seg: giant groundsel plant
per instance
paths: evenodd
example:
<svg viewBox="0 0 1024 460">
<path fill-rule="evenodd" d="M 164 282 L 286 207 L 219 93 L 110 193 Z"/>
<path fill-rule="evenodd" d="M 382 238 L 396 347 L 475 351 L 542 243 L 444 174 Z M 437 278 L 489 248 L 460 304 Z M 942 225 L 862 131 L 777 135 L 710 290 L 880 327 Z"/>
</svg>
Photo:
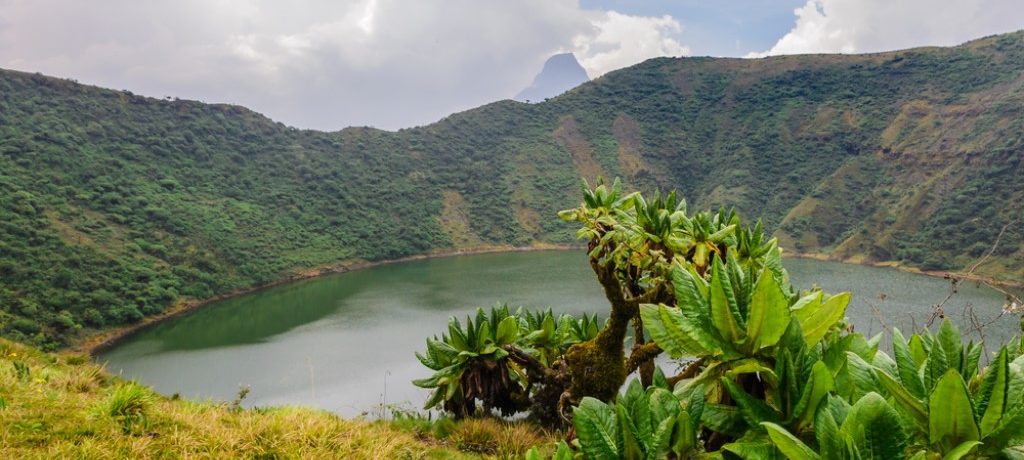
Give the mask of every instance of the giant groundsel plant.
<svg viewBox="0 0 1024 460">
<path fill-rule="evenodd" d="M 845 316 L 851 294 L 794 289 L 783 266 L 782 251 L 758 223 L 745 226 L 735 213 L 723 210 L 688 214 L 686 203 L 674 193 L 650 197 L 624 192 L 619 182 L 584 188 L 582 205 L 559 215 L 582 225 L 576 235 L 586 241 L 590 265 L 611 307 L 603 324 L 590 317 L 557 316 L 549 311 L 510 314 L 501 308 L 467 322 L 466 330 L 456 321 L 442 338 L 428 341 L 428 352 L 421 360 L 437 372 L 419 384 L 436 389 L 432 403 L 466 416 L 505 409 L 503 401 L 517 401 L 513 411 L 527 410 L 546 425 L 571 425 L 567 443 L 560 444 L 555 458 L 876 459 L 941 459 L 1024 458 L 1024 346 L 1018 338 L 986 357 L 984 344 L 963 341 L 957 326 L 947 319 L 934 331 L 921 330 L 907 336 L 898 330 L 891 330 L 891 354 L 879 349 L 884 335 L 866 337 L 848 328 Z M 681 370 L 667 377 L 653 360 L 665 353 Z M 495 379 L 497 383 L 477 387 L 478 379 Z M 637 375 L 622 392 L 628 374 Z"/>
</svg>

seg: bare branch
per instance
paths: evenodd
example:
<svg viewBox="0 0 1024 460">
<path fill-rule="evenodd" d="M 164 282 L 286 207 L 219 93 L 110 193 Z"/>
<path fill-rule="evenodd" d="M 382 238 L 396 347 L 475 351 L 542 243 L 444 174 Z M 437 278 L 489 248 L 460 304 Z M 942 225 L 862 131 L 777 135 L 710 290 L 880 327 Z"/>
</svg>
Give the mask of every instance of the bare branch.
<svg viewBox="0 0 1024 460">
<path fill-rule="evenodd" d="M 679 374 L 667 379 L 670 388 L 672 388 L 680 381 L 690 378 L 696 377 L 706 362 L 706 358 L 701 358 L 689 363 L 687 367 Z"/>
</svg>

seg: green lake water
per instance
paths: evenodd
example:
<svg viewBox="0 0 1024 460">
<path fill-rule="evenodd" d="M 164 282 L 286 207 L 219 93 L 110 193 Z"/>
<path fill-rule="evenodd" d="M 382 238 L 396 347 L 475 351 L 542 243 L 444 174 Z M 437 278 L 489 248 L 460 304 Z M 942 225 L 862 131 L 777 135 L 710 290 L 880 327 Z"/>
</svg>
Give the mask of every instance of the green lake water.
<svg viewBox="0 0 1024 460">
<path fill-rule="evenodd" d="M 197 399 L 232 400 L 242 384 L 251 387 L 245 406 L 295 404 L 315 406 L 345 415 L 378 414 L 383 404 L 418 410 L 428 394 L 409 382 L 430 374 L 413 356 L 424 348 L 424 338 L 443 332 L 449 315 L 465 316 L 479 306 L 488 307 L 498 302 L 535 307 L 551 307 L 557 312 L 607 312 L 607 303 L 580 250 L 490 254 L 440 258 L 387 265 L 290 284 L 219 302 L 137 333 L 97 357 L 112 372 L 151 386 L 162 393 Z M 949 281 L 890 269 L 802 259 L 786 259 L 785 265 L 796 288 L 809 288 L 814 282 L 828 292 L 852 291 L 853 300 L 847 314 L 859 332 L 877 333 L 885 326 L 910 330 L 927 322 L 934 306 L 950 295 Z M 947 315 L 963 325 L 965 307 L 970 306 L 982 322 L 994 321 L 984 329 L 989 343 L 1008 339 L 1019 331 L 1017 317 L 997 318 L 1004 298 L 995 290 L 965 282 L 945 305 Z"/>
</svg>

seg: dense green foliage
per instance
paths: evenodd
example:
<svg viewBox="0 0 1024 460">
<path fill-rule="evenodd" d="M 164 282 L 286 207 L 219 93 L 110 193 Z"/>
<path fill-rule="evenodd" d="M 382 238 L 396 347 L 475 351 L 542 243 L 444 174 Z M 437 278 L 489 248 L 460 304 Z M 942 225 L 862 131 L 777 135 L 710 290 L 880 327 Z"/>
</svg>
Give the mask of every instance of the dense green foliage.
<svg viewBox="0 0 1024 460">
<path fill-rule="evenodd" d="M 535 405 L 532 398 L 546 389 L 529 378 L 527 371 L 517 362 L 515 354 L 529 356 L 532 364 L 539 366 L 531 371 L 547 372 L 571 345 L 593 339 L 599 328 L 596 318 L 585 314 L 579 318 L 568 315 L 555 316 L 551 311 L 532 312 L 519 308 L 512 315 L 506 305 L 490 309 L 490 313 L 478 308 L 475 319 L 468 317 L 464 328 L 457 318 L 450 318 L 447 334 L 427 340 L 426 353 L 416 355 L 421 363 L 435 372 L 430 378 L 413 381 L 418 386 L 435 390 L 424 406 L 428 409 L 440 407 L 459 418 L 478 413 L 478 405 L 484 414 L 495 410 L 507 416 L 532 408 L 534 419 L 550 420 L 555 416 L 550 406 Z M 554 394 L 555 402 L 560 394 Z"/>
<path fill-rule="evenodd" d="M 754 60 L 694 58 L 652 60 L 605 76 L 546 103 L 531 105 L 505 101 L 451 116 L 432 125 L 391 133 L 363 127 L 328 133 L 292 129 L 239 107 L 147 98 L 32 74 L 0 71 L 0 335 L 54 347 L 88 331 L 136 321 L 184 298 L 204 298 L 350 260 L 377 260 L 452 248 L 571 241 L 570 227 L 548 217 L 573 203 L 577 177 L 621 176 L 632 189 L 677 188 L 701 207 L 734 206 L 741 215 L 760 218 L 785 248 L 860 260 L 889 260 L 926 268 L 965 269 L 987 251 L 1005 226 L 997 248 L 976 273 L 1019 279 L 1024 274 L 1022 150 L 1024 146 L 1024 33 L 1017 32 L 950 48 L 922 49 L 862 56 L 793 56 Z"/>
<path fill-rule="evenodd" d="M 633 380 L 621 397 L 612 404 L 607 404 L 595 398 L 585 397 L 574 411 L 574 423 L 582 452 L 587 458 L 605 458 L 658 459 L 670 454 L 678 458 L 688 455 L 699 447 L 698 432 L 701 425 L 704 403 L 702 393 L 694 392 L 694 398 L 682 404 L 670 390 L 664 376 L 660 374 L 646 390 L 638 380 Z"/>
<path fill-rule="evenodd" d="M 900 457 L 956 459 L 963 458 L 1023 458 L 1024 454 L 1024 361 L 1019 340 L 999 349 L 990 365 L 979 372 L 980 346 L 962 344 L 958 329 L 946 320 L 937 334 L 912 335 L 908 343 L 897 329 L 892 332 L 895 360 L 882 352 L 876 352 L 862 379 L 852 379 L 854 391 L 864 394 L 851 407 L 844 398 L 830 397 L 825 407 L 818 411 L 813 429 L 802 432 L 804 440 L 768 420 L 763 422 L 771 440 L 787 457 L 794 459 L 892 458 Z"/>
<path fill-rule="evenodd" d="M 687 458 L 896 459 L 1024 458 L 1024 349 L 1019 338 L 1005 345 L 983 366 L 984 343 L 964 342 L 959 330 L 947 317 L 934 334 L 926 329 L 906 339 L 898 329 L 892 329 L 892 356 L 879 349 L 884 333 L 868 338 L 845 326 L 849 293 L 829 295 L 818 289 L 797 292 L 790 283 L 776 239 L 767 239 L 760 224 L 747 226 L 731 211 L 687 213 L 686 204 L 673 193 L 648 200 L 638 193 L 624 194 L 618 180 L 610 187 L 600 181 L 595 188 L 583 187 L 583 204 L 559 214 L 582 224 L 576 235 L 588 241 L 589 260 L 610 303 L 609 321 L 591 338 L 571 345 L 548 365 L 536 365 L 537 352 L 523 357 L 514 340 L 516 318 L 504 310 L 478 314 L 474 334 L 500 354 L 468 353 L 493 367 L 523 365 L 523 380 L 565 389 L 557 400 L 524 393 L 502 393 L 499 385 L 483 401 L 481 412 L 462 410 L 458 415 L 490 414 L 497 406 L 487 401 L 520 396 L 550 405 L 564 417 L 564 404 L 572 405 L 573 447 L 582 458 L 633 459 Z M 680 363 L 678 375 L 667 377 L 652 361 L 662 351 Z M 461 326 L 453 321 L 443 342 L 473 342 L 462 338 Z M 633 326 L 632 348 L 627 358 L 624 345 L 628 324 Z M 640 375 L 620 394 L 625 377 L 636 369 Z M 465 388 L 478 378 L 462 379 L 448 385 Z"/>
</svg>

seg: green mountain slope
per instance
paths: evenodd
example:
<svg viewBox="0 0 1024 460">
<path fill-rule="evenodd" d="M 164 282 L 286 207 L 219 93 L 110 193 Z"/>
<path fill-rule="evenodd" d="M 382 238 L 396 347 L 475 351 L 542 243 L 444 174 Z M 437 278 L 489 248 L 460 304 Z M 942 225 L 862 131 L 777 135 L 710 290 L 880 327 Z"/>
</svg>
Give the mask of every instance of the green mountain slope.
<svg viewBox="0 0 1024 460">
<path fill-rule="evenodd" d="M 0 80 L 0 335 L 53 347 L 93 330 L 140 320 L 185 297 L 202 298 L 348 260 L 377 260 L 452 248 L 572 241 L 569 229 L 555 218 L 556 211 L 576 204 L 578 177 L 622 176 L 633 189 L 679 188 L 696 207 L 735 206 L 747 217 L 761 217 L 789 250 L 826 253 L 852 260 L 896 261 L 924 268 L 961 270 L 983 256 L 1003 231 L 995 251 L 975 272 L 1010 279 L 1024 279 L 1024 189 L 1021 160 L 1024 155 L 1024 31 L 948 48 L 932 48 L 868 55 L 805 55 L 754 60 L 701 58 L 655 59 L 605 76 L 542 104 L 503 101 L 451 116 L 430 126 L 393 132 L 358 127 L 330 133 L 292 129 L 241 107 L 147 98 L 38 75 L 1 71 Z"/>
</svg>

